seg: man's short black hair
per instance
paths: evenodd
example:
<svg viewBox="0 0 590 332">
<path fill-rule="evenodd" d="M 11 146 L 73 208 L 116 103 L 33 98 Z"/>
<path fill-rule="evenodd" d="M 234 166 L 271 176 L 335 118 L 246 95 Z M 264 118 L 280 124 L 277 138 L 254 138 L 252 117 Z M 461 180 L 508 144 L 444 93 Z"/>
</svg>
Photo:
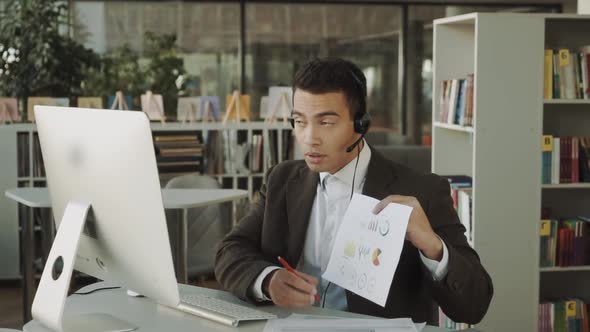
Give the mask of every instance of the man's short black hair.
<svg viewBox="0 0 590 332">
<path fill-rule="evenodd" d="M 366 112 L 366 79 L 364 73 L 354 63 L 340 58 L 330 57 L 324 58 L 317 58 L 307 63 L 296 72 L 293 84 L 293 94 L 297 88 L 313 94 L 320 94 L 334 92 L 341 92 L 346 96 L 351 118 L 355 119 L 355 112 Z"/>
</svg>

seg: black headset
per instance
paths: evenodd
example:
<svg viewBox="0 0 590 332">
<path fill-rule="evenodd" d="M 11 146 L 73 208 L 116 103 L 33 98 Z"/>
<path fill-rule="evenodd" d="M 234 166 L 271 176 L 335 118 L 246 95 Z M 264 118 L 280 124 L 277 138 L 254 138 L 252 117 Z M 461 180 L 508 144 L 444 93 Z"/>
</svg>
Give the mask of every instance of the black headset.
<svg viewBox="0 0 590 332">
<path fill-rule="evenodd" d="M 360 105 L 359 110 L 356 111 L 353 119 L 354 129 L 355 132 L 361 134 L 361 137 L 346 149 L 347 152 L 351 152 L 360 142 L 368 131 L 370 126 L 371 120 L 371 115 L 367 112 L 366 108 L 367 88 L 353 71 L 352 69 L 349 69 L 350 76 L 353 78 L 361 92 L 361 97 L 359 101 Z M 294 118 L 291 115 L 290 121 L 292 128 L 295 128 Z"/>
</svg>

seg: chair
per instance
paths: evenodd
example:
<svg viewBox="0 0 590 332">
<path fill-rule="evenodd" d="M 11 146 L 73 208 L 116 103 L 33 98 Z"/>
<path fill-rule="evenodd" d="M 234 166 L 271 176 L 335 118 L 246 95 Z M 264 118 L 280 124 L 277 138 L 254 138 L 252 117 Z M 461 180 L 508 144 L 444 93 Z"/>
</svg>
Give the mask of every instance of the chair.
<svg viewBox="0 0 590 332">
<path fill-rule="evenodd" d="M 230 214 L 226 211 L 230 209 L 223 209 L 221 204 L 216 204 L 203 207 L 188 209 L 187 240 L 188 245 L 187 252 L 187 270 L 189 278 L 202 277 L 213 274 L 214 268 L 214 261 L 218 242 L 222 239 L 229 230 L 231 226 Z M 216 179 L 209 176 L 194 174 L 190 174 L 172 178 L 166 185 L 165 188 L 170 189 L 217 189 L 220 187 Z M 166 215 L 171 242 L 174 245 L 177 241 L 177 224 L 181 217 L 180 210 L 166 210 Z"/>
</svg>

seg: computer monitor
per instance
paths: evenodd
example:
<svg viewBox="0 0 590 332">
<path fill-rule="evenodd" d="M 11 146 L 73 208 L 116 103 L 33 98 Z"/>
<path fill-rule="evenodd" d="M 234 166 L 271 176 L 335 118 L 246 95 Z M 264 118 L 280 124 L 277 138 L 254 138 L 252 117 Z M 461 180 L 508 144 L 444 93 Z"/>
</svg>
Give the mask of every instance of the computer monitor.
<svg viewBox="0 0 590 332">
<path fill-rule="evenodd" d="M 174 271 L 149 120 L 144 112 L 100 110 L 63 107 L 35 106 L 35 115 L 53 211 L 58 229 L 32 308 L 33 317 L 47 327 L 59 331 L 73 330 L 80 321 L 70 317 L 64 318 L 63 309 L 73 268 L 84 273 L 142 294 L 170 307 L 176 307 L 180 301 L 177 283 Z M 126 330 L 117 326 L 124 318 L 100 317 L 94 318 L 105 322 L 99 330 Z M 63 271 L 60 276 L 56 266 L 63 263 Z"/>
</svg>

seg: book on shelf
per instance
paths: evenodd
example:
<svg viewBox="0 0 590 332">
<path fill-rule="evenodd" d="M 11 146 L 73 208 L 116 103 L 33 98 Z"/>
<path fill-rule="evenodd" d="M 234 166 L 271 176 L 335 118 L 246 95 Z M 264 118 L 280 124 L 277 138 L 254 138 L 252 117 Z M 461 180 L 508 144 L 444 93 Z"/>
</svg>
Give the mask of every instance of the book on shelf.
<svg viewBox="0 0 590 332">
<path fill-rule="evenodd" d="M 566 48 L 550 49 L 545 49 L 544 58 L 544 99 L 590 99 L 590 47 L 586 46 L 576 50 Z"/>
<path fill-rule="evenodd" d="M 579 299 L 571 298 L 573 299 L 550 300 L 544 301 L 540 303 L 539 307 L 538 332 L 590 332 L 590 325 L 589 314 L 590 305 Z"/>
<path fill-rule="evenodd" d="M 167 174 L 172 173 L 176 174 L 189 173 L 203 173 L 202 165 L 203 161 L 203 145 L 198 135 L 192 135 L 184 133 L 179 134 L 171 133 L 156 133 L 154 136 L 154 144 L 156 152 L 156 157 L 158 169 L 161 174 Z"/>
<path fill-rule="evenodd" d="M 465 175 L 443 175 L 442 177 L 446 178 L 449 182 L 451 189 L 470 188 L 472 187 L 472 177 Z"/>
<path fill-rule="evenodd" d="M 452 330 L 462 330 L 471 328 L 471 325 L 470 325 L 466 323 L 461 323 L 455 322 L 445 315 L 445 314 L 439 306 L 439 327 Z"/>
<path fill-rule="evenodd" d="M 33 156 L 32 154 L 33 162 L 33 177 L 45 177 L 45 173 L 44 164 L 41 148 L 38 134 L 34 132 L 33 137 Z"/>
<path fill-rule="evenodd" d="M 252 172 L 257 173 L 262 172 L 263 162 L 263 157 L 262 153 L 263 147 L 263 138 L 262 134 L 252 134 L 252 139 L 250 151 L 250 168 Z"/>
<path fill-rule="evenodd" d="M 460 126 L 473 126 L 473 93 L 474 75 L 470 74 L 464 79 L 459 79 L 443 80 L 442 84 L 440 104 L 440 110 L 438 116 L 438 121 L 442 123 L 459 125 Z"/>
<path fill-rule="evenodd" d="M 18 133 L 17 138 L 17 159 L 18 177 L 26 177 L 31 176 L 30 169 L 30 154 L 29 152 L 30 136 L 28 132 L 24 133 Z"/>
<path fill-rule="evenodd" d="M 155 143 L 156 142 L 168 142 L 187 141 L 199 141 L 199 139 L 198 135 L 184 134 L 177 134 L 175 135 L 158 135 L 154 136 Z"/>
<path fill-rule="evenodd" d="M 443 175 L 449 182 L 451 196 L 453 200 L 453 204 L 461 223 L 465 228 L 465 235 L 470 245 L 473 246 L 473 218 L 472 211 L 473 207 L 472 188 L 472 177 L 465 175 Z M 471 325 L 465 323 L 455 322 L 444 314 L 441 308 L 439 306 L 439 326 L 448 329 L 459 330 L 471 328 Z"/>
<path fill-rule="evenodd" d="M 540 267 L 557 267 L 580 266 L 590 265 L 590 222 L 582 217 L 562 220 L 548 219 L 541 220 L 540 225 Z"/>
<path fill-rule="evenodd" d="M 451 196 L 453 200 L 453 203 L 459 217 L 460 221 L 466 229 L 465 234 L 469 244 L 473 246 L 473 220 L 472 209 L 473 205 L 472 186 L 472 178 L 464 175 L 450 175 L 448 176 L 444 176 L 449 182 L 451 190 Z"/>
<path fill-rule="evenodd" d="M 582 137 L 568 136 L 556 137 L 549 135 L 544 135 L 542 139 L 542 184 L 549 184 L 590 182 L 590 137 Z"/>
</svg>

